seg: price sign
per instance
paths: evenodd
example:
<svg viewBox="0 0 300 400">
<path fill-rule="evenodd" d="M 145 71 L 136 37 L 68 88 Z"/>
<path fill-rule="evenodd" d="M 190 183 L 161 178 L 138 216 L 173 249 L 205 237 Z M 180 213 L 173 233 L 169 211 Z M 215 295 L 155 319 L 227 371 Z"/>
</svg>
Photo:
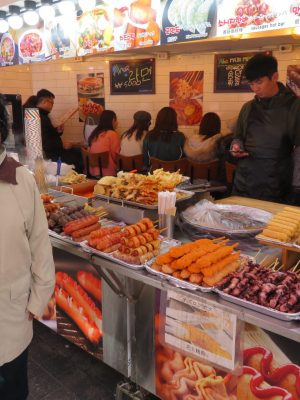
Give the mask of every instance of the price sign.
<svg viewBox="0 0 300 400">
<path fill-rule="evenodd" d="M 215 56 L 215 61 L 214 92 L 222 93 L 223 92 L 251 92 L 248 82 L 244 75 L 244 68 L 249 59 L 259 52 L 248 52 L 250 53 L 226 54 L 219 54 Z M 269 52 L 262 52 L 265 54 L 272 54 Z"/>
<path fill-rule="evenodd" d="M 132 60 L 114 61 L 110 62 L 110 81 L 111 93 L 112 95 L 123 94 L 155 94 L 155 59 L 141 59 L 139 60 Z"/>
<path fill-rule="evenodd" d="M 192 357 L 201 359 L 223 369 L 232 370 L 236 367 L 240 359 L 240 337 L 237 333 L 240 327 L 237 315 L 219 304 L 201 297 L 192 295 L 188 293 L 181 293 L 173 291 L 167 291 L 166 300 L 161 306 L 160 313 L 165 315 L 165 323 L 161 330 L 162 337 L 165 344 L 170 346 L 181 352 L 187 353 Z"/>
</svg>

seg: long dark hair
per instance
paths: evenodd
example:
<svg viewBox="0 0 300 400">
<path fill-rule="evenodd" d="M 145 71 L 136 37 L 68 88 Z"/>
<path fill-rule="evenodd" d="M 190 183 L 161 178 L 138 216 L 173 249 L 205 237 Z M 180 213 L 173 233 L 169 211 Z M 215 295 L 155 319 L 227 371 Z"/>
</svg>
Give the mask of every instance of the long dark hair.
<svg viewBox="0 0 300 400">
<path fill-rule="evenodd" d="M 128 137 L 126 138 L 130 139 L 134 133 L 135 131 L 135 139 L 139 142 L 142 138 L 145 131 L 148 131 L 149 126 L 151 122 L 152 121 L 134 121 L 133 125 L 126 131 L 122 134 L 122 138 Z"/>
<path fill-rule="evenodd" d="M 89 146 L 91 146 L 92 142 L 96 140 L 101 133 L 109 130 L 113 130 L 113 121 L 117 119 L 116 113 L 114 111 L 110 110 L 104 110 L 101 115 L 99 119 L 99 122 L 96 128 L 94 129 L 89 137 L 88 142 Z"/>
<path fill-rule="evenodd" d="M 37 107 L 37 105 L 38 97 L 35 95 L 31 95 L 25 102 L 23 105 L 23 110 L 25 110 L 27 108 L 33 108 Z"/>
<path fill-rule="evenodd" d="M 4 98 L 2 94 L 0 94 L 0 143 L 3 143 L 7 138 L 9 133 L 8 114 L 7 110 L 5 106 Z"/>
<path fill-rule="evenodd" d="M 160 140 L 164 142 L 170 142 L 172 138 L 171 134 L 178 131 L 177 115 L 175 110 L 170 107 L 163 107 L 158 113 L 156 119 L 154 128 L 147 135 L 151 141 L 155 141 Z"/>
<path fill-rule="evenodd" d="M 209 112 L 205 114 L 204 115 L 200 123 L 199 130 L 199 135 L 203 135 L 209 137 L 211 137 L 221 132 L 221 122 L 220 118 L 216 113 L 212 112 Z"/>
</svg>

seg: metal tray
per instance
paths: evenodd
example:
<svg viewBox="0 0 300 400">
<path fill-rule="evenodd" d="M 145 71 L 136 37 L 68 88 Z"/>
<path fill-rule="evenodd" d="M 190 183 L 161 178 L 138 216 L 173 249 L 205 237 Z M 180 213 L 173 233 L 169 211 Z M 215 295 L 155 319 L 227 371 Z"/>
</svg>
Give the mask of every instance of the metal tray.
<svg viewBox="0 0 300 400">
<path fill-rule="evenodd" d="M 213 290 L 223 299 L 232 303 L 245 307 L 264 314 L 285 321 L 300 320 L 300 312 L 296 313 L 286 313 L 282 312 L 260 305 L 251 302 L 225 293 L 221 290 L 217 289 Z"/>
<path fill-rule="evenodd" d="M 151 264 L 154 262 L 150 260 L 149 262 L 145 263 L 145 267 L 148 272 L 155 275 L 159 276 L 163 279 L 167 280 L 172 284 L 177 287 L 194 291 L 199 290 L 206 293 L 211 292 L 216 288 L 214 287 L 206 287 L 196 284 L 191 283 L 178 278 L 176 278 L 163 272 L 157 271 L 151 268 Z"/>
<path fill-rule="evenodd" d="M 209 226 L 203 225 L 197 222 L 193 222 L 185 216 L 186 210 L 180 213 L 180 215 L 183 221 L 184 222 L 196 228 L 209 232 L 218 234 L 239 235 L 249 235 L 257 234 L 263 230 L 263 227 L 256 227 L 241 229 L 220 228 L 216 228 Z M 266 211 L 252 207 L 236 205 L 219 204 L 219 206 L 230 211 L 231 210 L 237 212 L 244 213 L 247 215 L 256 214 L 262 217 L 263 215 L 267 220 L 273 215 Z M 267 223 L 265 221 L 265 226 Z"/>
<path fill-rule="evenodd" d="M 144 265 L 142 264 L 138 265 L 134 264 L 130 264 L 123 261 L 115 257 L 114 256 L 114 252 L 110 253 L 106 253 L 98 250 L 88 245 L 87 241 L 85 241 L 80 243 L 81 248 L 85 251 L 91 254 L 96 254 L 96 255 L 109 260 L 126 267 L 136 270 L 144 269 Z"/>
<path fill-rule="evenodd" d="M 158 204 L 145 204 L 133 201 L 125 200 L 126 199 L 121 199 L 109 196 L 95 193 L 95 197 L 98 198 L 106 200 L 109 202 L 115 202 L 124 205 L 130 205 L 135 207 L 144 208 L 142 209 L 157 210 L 158 208 Z M 191 191 L 184 190 L 178 189 L 174 189 L 175 192 L 183 193 L 187 195 L 186 196 L 182 198 L 176 200 L 176 203 L 184 201 L 189 199 L 194 196 L 195 193 Z"/>
<path fill-rule="evenodd" d="M 81 244 L 81 242 L 77 242 L 73 240 L 72 239 L 72 238 L 65 235 L 62 235 L 55 232 L 50 229 L 48 229 L 49 236 L 51 236 L 55 238 L 57 238 L 65 242 L 76 246 L 80 246 Z"/>
<path fill-rule="evenodd" d="M 93 247 L 89 246 L 87 241 L 85 241 L 80 243 L 80 245 L 84 251 L 91 253 L 115 262 L 126 267 L 137 270 L 144 269 L 145 267 L 145 263 L 143 264 L 131 264 L 114 257 L 114 252 L 110 253 L 106 253 L 93 248 Z M 170 248 L 178 245 L 182 243 L 174 239 L 166 238 L 160 236 L 161 241 L 160 254 L 163 252 L 167 252 Z"/>
<path fill-rule="evenodd" d="M 285 242 L 270 238 L 261 234 L 259 234 L 254 237 L 258 240 L 260 240 L 267 243 L 274 244 L 278 245 L 282 247 L 286 247 L 290 249 L 291 249 L 294 247 L 299 249 L 300 248 L 299 244 L 298 246 L 295 242 Z"/>
</svg>

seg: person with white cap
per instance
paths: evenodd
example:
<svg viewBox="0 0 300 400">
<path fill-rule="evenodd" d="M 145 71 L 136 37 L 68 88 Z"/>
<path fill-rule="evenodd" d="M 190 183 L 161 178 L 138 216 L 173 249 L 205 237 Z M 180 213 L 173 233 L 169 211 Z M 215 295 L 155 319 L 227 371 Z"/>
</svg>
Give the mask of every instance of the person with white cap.
<svg viewBox="0 0 300 400">
<path fill-rule="evenodd" d="M 148 131 L 149 127 L 151 123 L 151 114 L 146 111 L 141 110 L 136 112 L 133 116 L 133 123 L 131 127 L 126 131 L 122 134 L 121 141 L 121 147 L 120 154 L 127 157 L 142 154 L 143 144 L 144 139 Z"/>
</svg>

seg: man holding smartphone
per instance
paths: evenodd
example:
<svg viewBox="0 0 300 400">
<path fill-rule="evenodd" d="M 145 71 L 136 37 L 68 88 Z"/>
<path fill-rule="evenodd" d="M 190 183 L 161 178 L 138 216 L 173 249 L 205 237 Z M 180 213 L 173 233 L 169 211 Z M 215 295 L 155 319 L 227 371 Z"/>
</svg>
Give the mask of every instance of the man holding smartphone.
<svg viewBox="0 0 300 400">
<path fill-rule="evenodd" d="M 246 103 L 242 108 L 239 115 L 235 132 L 235 138 L 232 143 L 230 151 L 233 156 L 239 159 L 236 171 L 232 194 L 237 195 L 271 201 L 286 203 L 293 202 L 293 192 L 299 190 L 300 184 L 300 175 L 299 171 L 300 161 L 300 99 L 280 82 L 278 82 L 278 67 L 277 60 L 272 56 L 264 54 L 257 54 L 248 61 L 245 68 L 245 75 L 249 82 L 251 88 L 255 95 L 254 99 Z"/>
</svg>

